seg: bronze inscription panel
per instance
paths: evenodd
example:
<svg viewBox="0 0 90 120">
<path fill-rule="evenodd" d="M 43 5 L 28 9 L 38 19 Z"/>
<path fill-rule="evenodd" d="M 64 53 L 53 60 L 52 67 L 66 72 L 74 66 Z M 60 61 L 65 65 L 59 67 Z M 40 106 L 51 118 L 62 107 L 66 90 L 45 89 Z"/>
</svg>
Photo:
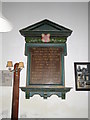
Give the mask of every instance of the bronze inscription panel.
<svg viewBox="0 0 90 120">
<path fill-rule="evenodd" d="M 60 48 L 56 48 L 52 47 L 51 48 L 47 47 L 48 48 L 42 47 L 34 47 L 36 48 L 32 47 L 34 48 L 30 48 L 31 58 L 30 73 L 30 84 L 61 84 L 61 63 L 60 52 Z"/>
</svg>

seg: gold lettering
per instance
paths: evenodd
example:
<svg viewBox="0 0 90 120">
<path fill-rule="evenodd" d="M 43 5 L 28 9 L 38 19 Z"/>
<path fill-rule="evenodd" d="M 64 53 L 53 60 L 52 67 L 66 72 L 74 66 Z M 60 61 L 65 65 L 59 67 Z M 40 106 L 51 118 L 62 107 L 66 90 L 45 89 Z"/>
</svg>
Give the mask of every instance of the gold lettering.
<svg viewBox="0 0 90 120">
<path fill-rule="evenodd" d="M 38 48 L 31 48 L 31 70 L 29 71 L 31 71 L 30 75 L 31 73 L 30 83 L 42 83 L 40 84 L 47 83 L 52 82 L 52 83 L 56 82 L 54 83 L 60 83 L 60 48 L 48 47 L 49 48 L 40 47 L 42 48 L 36 47 Z"/>
</svg>

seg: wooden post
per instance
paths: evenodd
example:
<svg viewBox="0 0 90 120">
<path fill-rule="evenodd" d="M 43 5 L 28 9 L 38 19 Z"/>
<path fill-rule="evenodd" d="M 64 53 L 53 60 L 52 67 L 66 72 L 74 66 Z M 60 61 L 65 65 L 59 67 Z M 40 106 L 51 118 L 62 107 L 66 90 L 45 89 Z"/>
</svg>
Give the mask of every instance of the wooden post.
<svg viewBox="0 0 90 120">
<path fill-rule="evenodd" d="M 20 69 L 18 68 L 19 64 L 20 63 L 16 63 L 14 66 L 14 77 L 13 86 L 13 90 L 12 103 L 12 107 L 11 120 L 18 120 L 18 115 L 19 101 L 19 85 L 20 73 Z"/>
</svg>

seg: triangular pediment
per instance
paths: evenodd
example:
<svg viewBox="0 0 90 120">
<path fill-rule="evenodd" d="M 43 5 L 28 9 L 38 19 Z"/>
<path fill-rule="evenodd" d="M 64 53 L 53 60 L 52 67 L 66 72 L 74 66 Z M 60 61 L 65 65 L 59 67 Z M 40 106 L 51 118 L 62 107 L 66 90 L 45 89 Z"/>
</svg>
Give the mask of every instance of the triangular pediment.
<svg viewBox="0 0 90 120">
<path fill-rule="evenodd" d="M 48 24 L 44 24 L 42 25 L 37 27 L 31 30 L 34 31 L 58 31 L 60 30 Z"/>
<path fill-rule="evenodd" d="M 20 32 L 23 36 L 27 37 L 25 36 L 32 36 L 32 35 L 36 36 L 34 35 L 38 36 L 42 34 L 40 33 L 47 33 L 45 34 L 49 33 L 53 35 L 54 37 L 55 33 L 58 37 L 58 35 L 61 36 L 59 35 L 65 36 L 63 35 L 68 36 L 70 35 L 72 31 L 69 29 L 60 25 L 53 22 L 49 20 L 45 19 L 45 20 L 39 22 L 29 26 L 25 28 L 20 30 Z"/>
</svg>

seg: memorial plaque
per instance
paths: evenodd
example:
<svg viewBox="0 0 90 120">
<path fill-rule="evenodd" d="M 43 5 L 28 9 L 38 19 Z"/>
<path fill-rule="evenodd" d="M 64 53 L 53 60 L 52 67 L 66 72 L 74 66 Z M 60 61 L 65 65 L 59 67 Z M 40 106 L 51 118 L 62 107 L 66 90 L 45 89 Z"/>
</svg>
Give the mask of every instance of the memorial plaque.
<svg viewBox="0 0 90 120">
<path fill-rule="evenodd" d="M 67 42 L 67 37 L 71 35 L 72 31 L 72 30 L 69 29 L 60 25 L 49 20 L 46 19 L 39 22 L 29 26 L 20 30 L 21 35 L 25 37 L 25 54 L 27 57 L 27 72 L 26 83 L 26 87 L 21 87 L 21 90 L 25 92 L 25 96 L 27 100 L 28 99 L 33 96 L 33 95 L 38 94 L 45 99 L 47 99 L 47 97 L 49 97 L 54 94 L 63 99 L 65 99 L 66 92 L 69 92 L 71 88 L 72 87 L 65 87 L 65 71 L 64 62 L 64 58 L 67 54 L 67 45 L 66 40 Z"/>
<path fill-rule="evenodd" d="M 30 48 L 31 54 L 31 63 L 30 78 L 30 84 L 61 84 L 61 60 L 60 55 L 61 49 L 59 48 L 49 47 L 51 48 L 47 47 L 48 48 L 42 47 L 32 47 L 34 48 Z"/>
</svg>

